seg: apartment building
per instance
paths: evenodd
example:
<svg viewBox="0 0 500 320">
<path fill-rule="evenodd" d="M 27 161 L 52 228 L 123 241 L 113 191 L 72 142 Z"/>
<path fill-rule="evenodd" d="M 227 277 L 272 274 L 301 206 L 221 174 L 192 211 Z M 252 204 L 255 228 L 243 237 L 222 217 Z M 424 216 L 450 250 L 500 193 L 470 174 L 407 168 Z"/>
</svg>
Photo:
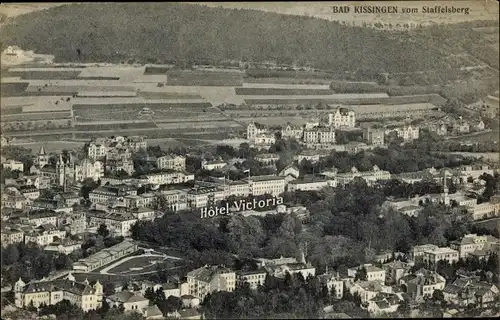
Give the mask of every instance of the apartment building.
<svg viewBox="0 0 500 320">
<path fill-rule="evenodd" d="M 236 273 L 224 267 L 216 266 L 205 266 L 194 270 L 187 273 L 187 282 L 189 286 L 190 294 L 202 300 L 207 294 L 216 291 L 234 291 L 236 284 Z"/>
<path fill-rule="evenodd" d="M 282 138 L 293 138 L 297 140 L 301 140 L 303 137 L 304 130 L 304 126 L 294 125 L 290 123 L 288 123 L 282 128 L 281 132 Z"/>
<path fill-rule="evenodd" d="M 318 178 L 310 177 L 306 177 L 303 179 L 299 179 L 288 182 L 287 191 L 291 192 L 300 191 L 317 191 L 322 189 L 326 187 L 336 187 L 336 180 L 330 180 Z"/>
<path fill-rule="evenodd" d="M 265 126 L 261 124 L 253 122 L 251 122 L 247 127 L 247 140 L 251 141 L 253 142 L 256 138 L 259 135 L 268 133 L 269 129 Z"/>
<path fill-rule="evenodd" d="M 225 183 L 225 187 L 226 197 L 232 196 L 241 197 L 247 197 L 250 193 L 250 187 L 248 181 L 229 181 Z"/>
<path fill-rule="evenodd" d="M 66 239 L 61 239 L 48 245 L 44 248 L 44 251 L 56 253 L 62 253 L 68 255 L 77 250 L 80 250 L 83 243 L 82 241 L 75 241 L 68 238 L 64 238 Z"/>
<path fill-rule="evenodd" d="M 468 212 L 471 216 L 473 220 L 478 220 L 490 218 L 495 217 L 500 215 L 500 203 L 496 203 L 489 201 L 491 202 L 487 202 L 468 207 L 467 210 Z"/>
<path fill-rule="evenodd" d="M 137 222 L 137 218 L 130 213 L 112 213 L 101 211 L 90 211 L 87 213 L 88 223 L 88 227 L 98 227 L 103 224 L 106 225 L 109 231 L 116 236 L 127 237 L 131 235 L 131 227 Z"/>
<path fill-rule="evenodd" d="M 363 138 L 367 143 L 371 145 L 378 146 L 384 145 L 385 139 L 385 132 L 383 129 L 369 128 L 365 128 L 363 131 Z"/>
<path fill-rule="evenodd" d="M 280 158 L 278 154 L 274 153 L 265 153 L 261 154 L 258 154 L 254 159 L 259 162 L 266 165 L 272 165 L 276 163 Z"/>
<path fill-rule="evenodd" d="M 23 172 L 24 170 L 24 165 L 22 162 L 15 160 L 14 160 L 11 159 L 4 162 L 2 162 L 2 168 L 5 169 L 9 169 L 12 171 L 18 171 Z"/>
<path fill-rule="evenodd" d="M 424 251 L 423 256 L 423 261 L 426 263 L 435 264 L 439 261 L 445 261 L 451 264 L 451 263 L 456 262 L 459 260 L 459 252 L 450 248 L 446 247 L 444 247 L 438 248 L 440 247 Z"/>
<path fill-rule="evenodd" d="M 144 175 L 148 183 L 152 184 L 163 185 L 179 184 L 188 182 L 194 180 L 194 174 L 184 172 L 180 172 L 166 171 L 164 172 L 152 173 Z"/>
<path fill-rule="evenodd" d="M 426 245 L 422 245 L 414 246 L 411 250 L 411 257 L 414 261 L 423 259 L 424 253 L 425 251 L 434 250 L 438 248 L 438 246 L 431 244 L 424 244 Z"/>
<path fill-rule="evenodd" d="M 372 265 L 373 264 L 366 264 L 362 265 L 351 268 L 348 269 L 348 276 L 354 278 L 357 274 L 361 268 L 365 268 L 366 272 L 366 280 L 369 281 L 379 281 L 383 283 L 385 282 L 386 278 L 386 272 L 385 270 Z"/>
<path fill-rule="evenodd" d="M 326 285 L 330 293 L 335 295 L 335 298 L 340 299 L 344 296 L 343 295 L 344 284 L 342 280 L 339 276 L 337 272 L 337 275 L 325 273 L 327 274 L 319 275 L 318 278 L 319 280 L 322 285 Z"/>
<path fill-rule="evenodd" d="M 335 111 L 334 113 L 330 113 L 328 116 L 328 125 L 336 129 L 347 128 L 354 128 L 355 126 L 355 112 L 349 109 L 345 108 L 338 107 Z"/>
<path fill-rule="evenodd" d="M 408 294 L 414 299 L 421 302 L 424 297 L 431 297 L 435 290 L 441 290 L 441 291 L 445 288 L 446 282 L 445 278 L 435 272 L 424 269 L 421 269 L 410 275 L 403 276 L 398 282 L 403 289 Z"/>
<path fill-rule="evenodd" d="M 29 211 L 24 215 L 20 217 L 21 222 L 27 224 L 37 227 L 42 225 L 46 225 L 50 224 L 58 227 L 58 219 L 61 214 L 56 212 L 52 210 L 35 210 L 33 211 Z"/>
<path fill-rule="evenodd" d="M 385 134 L 388 135 L 394 132 L 397 134 L 397 137 L 401 138 L 405 141 L 407 141 L 414 140 L 419 138 L 419 126 L 406 125 L 402 127 L 399 127 L 389 128 L 385 130 Z"/>
<path fill-rule="evenodd" d="M 189 207 L 194 208 L 199 208 L 208 207 L 217 203 L 221 201 L 225 198 L 225 193 L 223 189 L 218 187 L 195 187 L 187 192 L 187 203 Z"/>
<path fill-rule="evenodd" d="M 284 177 L 276 176 L 254 176 L 249 178 L 249 191 L 253 196 L 257 196 L 266 194 L 270 194 L 274 196 L 278 196 L 285 191 L 285 181 Z"/>
<path fill-rule="evenodd" d="M 25 243 L 33 242 L 41 246 L 46 246 L 54 242 L 58 239 L 65 239 L 67 232 L 64 230 L 58 230 L 55 226 L 51 225 L 41 225 L 32 231 L 25 233 L 25 237 L 24 239 Z"/>
<path fill-rule="evenodd" d="M 220 169 L 226 166 L 227 164 L 228 163 L 222 160 L 218 160 L 206 161 L 204 160 L 201 165 L 202 165 L 202 169 L 205 170 L 210 171 Z"/>
<path fill-rule="evenodd" d="M 334 144 L 336 140 L 335 139 L 335 130 L 331 127 L 323 127 L 319 126 L 312 128 L 308 129 L 304 129 L 303 142 L 307 144 Z"/>
<path fill-rule="evenodd" d="M 174 211 L 174 212 L 180 210 L 184 210 L 188 208 L 188 196 L 186 191 L 182 190 L 163 190 L 159 192 L 158 191 L 157 197 L 161 197 L 165 202 L 165 205 L 170 209 Z"/>
<path fill-rule="evenodd" d="M 74 277 L 72 280 L 68 279 L 64 279 L 47 282 L 35 282 L 27 285 L 20 279 L 15 285 L 15 305 L 19 308 L 27 307 L 32 304 L 35 308 L 43 304 L 48 305 L 54 305 L 64 299 L 69 301 L 79 307 L 85 312 L 98 309 L 102 306 L 103 292 L 103 287 L 98 280 L 93 286 L 85 283 L 74 282 Z"/>
<path fill-rule="evenodd" d="M 240 271 L 236 273 L 236 284 L 241 287 L 244 283 L 248 283 L 251 289 L 257 289 L 259 285 L 264 285 L 265 280 L 267 273 L 265 270 L 261 269 L 260 270 L 248 271 Z"/>
<path fill-rule="evenodd" d="M 450 244 L 450 248 L 459 252 L 459 258 L 463 259 L 467 258 L 471 254 L 477 251 L 488 251 L 493 252 L 497 251 L 500 247 L 500 240 L 490 235 L 485 235 L 479 236 L 476 234 L 467 234 L 460 240 L 452 241 Z"/>
<path fill-rule="evenodd" d="M 337 184 L 340 186 L 344 186 L 348 184 L 357 177 L 363 178 L 367 183 L 369 185 L 371 185 L 377 181 L 389 180 L 391 179 L 391 175 L 389 171 L 381 170 L 378 166 L 374 165 L 372 170 L 363 172 L 359 171 L 356 167 L 352 167 L 350 172 L 344 173 L 337 173 L 336 176 Z"/>
<path fill-rule="evenodd" d="M 106 186 L 101 186 L 94 190 L 89 193 L 89 199 L 91 203 L 105 203 L 109 201 L 114 201 L 129 195 L 137 195 L 137 189 L 134 187 L 126 185 L 110 185 Z"/>
<path fill-rule="evenodd" d="M 185 171 L 186 169 L 186 158 L 182 156 L 176 155 L 166 155 L 164 156 L 156 158 L 156 162 L 157 168 L 162 170 L 166 169 L 178 171 Z"/>
<path fill-rule="evenodd" d="M 391 293 L 393 289 L 389 286 L 385 286 L 383 282 L 379 281 L 357 281 L 352 284 L 349 289 L 350 293 L 354 295 L 356 292 L 360 297 L 362 302 L 364 303 L 369 301 L 376 297 L 380 293 Z"/>
<path fill-rule="evenodd" d="M 24 231 L 15 227 L 9 227 L 7 226 L 1 229 L 1 245 L 5 247 L 7 245 L 19 243 L 24 241 Z"/>
</svg>

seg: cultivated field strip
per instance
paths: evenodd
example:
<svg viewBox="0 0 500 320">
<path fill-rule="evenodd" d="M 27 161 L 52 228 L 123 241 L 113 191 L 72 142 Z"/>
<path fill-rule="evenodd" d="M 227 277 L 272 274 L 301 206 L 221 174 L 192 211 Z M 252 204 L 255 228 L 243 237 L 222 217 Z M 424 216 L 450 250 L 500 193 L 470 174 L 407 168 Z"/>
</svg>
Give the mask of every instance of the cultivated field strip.
<svg viewBox="0 0 500 320">
<path fill-rule="evenodd" d="M 252 83 L 244 82 L 242 88 L 236 88 L 240 90 L 246 88 L 248 88 L 279 89 L 320 89 L 329 90 L 330 88 L 329 84 L 300 84 L 266 83 Z"/>
<path fill-rule="evenodd" d="M 57 71 L 11 71 L 9 70 L 4 76 L 11 77 L 19 77 L 25 80 L 46 80 L 44 79 L 51 80 L 51 79 L 58 80 L 64 80 L 77 79 L 77 78 L 81 71 L 80 70 L 76 71 L 65 71 L 61 70 Z"/>
<path fill-rule="evenodd" d="M 5 115 L 5 114 L 0 117 L 0 122 L 22 121 L 26 121 L 47 120 L 51 120 L 70 119 L 70 112 L 48 112 L 44 113 L 40 112 L 41 113 L 26 113 L 11 115 Z"/>
<path fill-rule="evenodd" d="M 264 96 L 283 96 L 287 95 L 292 96 L 300 96 L 304 95 L 311 96 L 317 96 L 332 95 L 336 93 L 328 88 L 327 89 L 293 88 L 235 88 L 236 95 L 249 96 L 253 96 L 253 95 L 261 97 Z"/>
<path fill-rule="evenodd" d="M 343 100 L 354 99 L 358 99 L 385 98 L 389 97 L 387 93 L 375 93 L 357 94 L 351 93 L 353 94 L 339 94 L 317 95 L 312 96 L 310 95 L 240 95 L 241 98 L 245 100 L 267 100 L 265 99 L 274 100 L 300 100 L 315 99 L 319 100 L 332 99 Z"/>
</svg>

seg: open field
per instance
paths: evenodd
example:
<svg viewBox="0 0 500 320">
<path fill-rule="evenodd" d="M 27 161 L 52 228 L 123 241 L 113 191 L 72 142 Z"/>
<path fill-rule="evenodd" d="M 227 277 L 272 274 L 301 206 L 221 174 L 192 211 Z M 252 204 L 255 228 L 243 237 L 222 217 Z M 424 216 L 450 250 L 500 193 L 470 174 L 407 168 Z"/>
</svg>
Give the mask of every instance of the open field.
<svg viewBox="0 0 500 320">
<path fill-rule="evenodd" d="M 153 255 L 150 256 L 146 255 L 131 257 L 127 259 L 123 259 L 124 261 L 113 267 L 107 270 L 107 268 L 101 270 L 101 273 L 122 274 L 130 274 L 139 273 L 150 272 L 155 270 L 155 265 L 166 260 L 165 256 Z"/>
<path fill-rule="evenodd" d="M 243 86 L 253 83 L 258 84 L 278 84 L 282 85 L 287 84 L 291 85 L 294 84 L 301 84 L 306 85 L 304 84 L 312 85 L 316 84 L 317 85 L 329 85 L 331 82 L 331 80 L 323 79 L 306 79 L 302 78 L 284 77 L 275 77 L 259 78 L 245 77 Z"/>
<path fill-rule="evenodd" d="M 60 152 L 63 150 L 68 150 L 77 149 L 83 147 L 84 142 L 76 141 L 48 141 L 43 143 L 44 148 L 49 152 Z M 24 142 L 23 143 L 21 139 L 19 142 L 15 141 L 11 143 L 14 145 L 18 145 L 33 150 L 33 152 L 37 152 L 40 147 L 40 142 Z"/>
</svg>

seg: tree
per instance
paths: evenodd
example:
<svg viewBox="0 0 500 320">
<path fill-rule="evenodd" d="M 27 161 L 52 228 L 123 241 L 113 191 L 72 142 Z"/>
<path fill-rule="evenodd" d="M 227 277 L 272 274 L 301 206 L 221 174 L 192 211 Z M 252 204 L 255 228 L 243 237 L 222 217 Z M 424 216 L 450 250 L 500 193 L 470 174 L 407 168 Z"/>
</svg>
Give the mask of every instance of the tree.
<svg viewBox="0 0 500 320">
<path fill-rule="evenodd" d="M 101 224 L 98 229 L 97 231 L 98 235 L 103 236 L 101 237 L 107 238 L 110 234 L 110 232 L 105 224 Z"/>
</svg>

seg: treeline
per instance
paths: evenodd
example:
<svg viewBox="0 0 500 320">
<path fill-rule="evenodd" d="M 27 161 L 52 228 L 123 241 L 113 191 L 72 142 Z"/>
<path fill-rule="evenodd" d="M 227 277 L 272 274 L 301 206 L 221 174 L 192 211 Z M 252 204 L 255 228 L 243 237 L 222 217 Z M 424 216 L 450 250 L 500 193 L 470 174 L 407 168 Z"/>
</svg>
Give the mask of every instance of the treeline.
<svg viewBox="0 0 500 320">
<path fill-rule="evenodd" d="M 209 8 L 197 5 L 148 3 L 139 5 L 133 3 L 114 4 L 72 4 L 35 12 L 17 17 L 3 27 L 0 33 L 3 40 L 2 49 L 9 45 L 17 45 L 26 50 L 33 50 L 38 53 L 54 54 L 58 61 L 119 62 L 131 59 L 145 63 L 169 63 L 188 60 L 191 64 L 210 64 L 228 60 L 249 61 L 255 62 L 274 61 L 279 64 L 312 65 L 320 69 L 342 71 L 370 70 L 393 73 L 442 68 L 446 61 L 440 41 L 442 37 L 451 34 L 436 32 L 434 37 L 426 37 L 424 46 L 420 40 L 426 34 L 425 30 L 397 38 L 388 31 L 380 31 L 369 28 L 346 26 L 337 22 L 302 16 L 295 16 L 251 10 L 216 8 Z M 450 36 L 463 38 L 462 32 L 456 32 Z M 472 45 L 478 41 L 472 39 Z"/>
</svg>

